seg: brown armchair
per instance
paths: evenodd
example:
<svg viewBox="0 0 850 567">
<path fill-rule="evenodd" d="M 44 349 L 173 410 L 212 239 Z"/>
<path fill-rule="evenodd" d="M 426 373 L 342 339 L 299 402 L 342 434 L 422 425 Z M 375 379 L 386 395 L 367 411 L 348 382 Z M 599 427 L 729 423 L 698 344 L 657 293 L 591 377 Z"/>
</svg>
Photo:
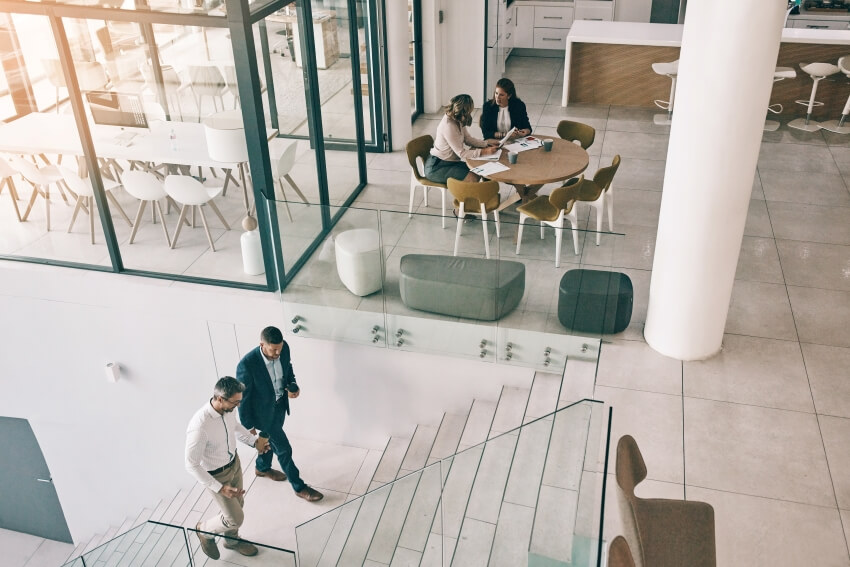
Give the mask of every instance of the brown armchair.
<svg viewBox="0 0 850 567">
<path fill-rule="evenodd" d="M 646 478 L 647 470 L 642 456 L 634 438 L 626 434 L 618 441 L 616 467 L 617 495 L 626 539 L 634 557 L 634 564 L 638 567 L 714 567 L 716 563 L 714 512 L 712 506 L 703 502 L 665 499 L 650 499 L 638 498 L 634 493 L 636 486 Z"/>
<path fill-rule="evenodd" d="M 434 143 L 433 137 L 429 135 L 424 135 L 409 141 L 406 145 L 406 151 L 411 169 L 411 176 L 409 206 L 409 217 L 412 216 L 415 188 L 422 185 L 424 202 L 426 207 L 428 203 L 428 191 L 429 187 L 439 188 L 441 192 L 442 202 L 442 227 L 445 228 L 446 210 L 446 196 L 447 186 L 443 184 L 427 179 L 424 175 L 424 163 L 427 158 Z"/>
<path fill-rule="evenodd" d="M 473 182 L 467 182 L 449 178 L 448 183 L 448 189 L 454 197 L 454 206 L 457 210 L 458 221 L 453 255 L 457 256 L 460 237 L 464 220 L 467 215 L 480 215 L 482 222 L 486 257 L 490 259 L 489 236 L 487 224 L 487 214 L 492 212 L 495 220 L 497 238 L 500 237 L 500 228 L 498 207 L 500 203 L 499 186 L 497 181 Z"/>
<path fill-rule="evenodd" d="M 591 126 L 581 123 L 568 120 L 561 120 L 557 127 L 557 134 L 563 139 L 573 142 L 579 142 L 580 146 L 585 150 L 591 146 L 595 139 L 595 129 Z"/>
</svg>

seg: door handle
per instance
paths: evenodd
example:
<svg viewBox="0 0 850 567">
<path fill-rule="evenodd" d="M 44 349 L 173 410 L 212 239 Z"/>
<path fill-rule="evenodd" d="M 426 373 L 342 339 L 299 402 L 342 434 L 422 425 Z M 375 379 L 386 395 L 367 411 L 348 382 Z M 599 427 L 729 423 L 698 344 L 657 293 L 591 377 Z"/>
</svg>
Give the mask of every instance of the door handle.
<svg viewBox="0 0 850 567">
<path fill-rule="evenodd" d="M 39 482 L 48 483 L 52 484 L 52 477 L 45 479 L 39 478 L 34 479 Z"/>
<path fill-rule="evenodd" d="M 444 19 L 444 14 L 442 10 L 441 9 L 438 13 L 438 23 L 441 24 L 443 23 Z"/>
</svg>

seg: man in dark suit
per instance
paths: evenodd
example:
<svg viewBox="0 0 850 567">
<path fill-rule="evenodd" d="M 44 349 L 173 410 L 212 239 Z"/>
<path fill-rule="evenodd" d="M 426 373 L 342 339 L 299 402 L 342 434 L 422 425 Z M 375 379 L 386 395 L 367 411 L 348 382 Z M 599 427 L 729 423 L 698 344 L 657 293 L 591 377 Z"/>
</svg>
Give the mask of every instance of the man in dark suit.
<svg viewBox="0 0 850 567">
<path fill-rule="evenodd" d="M 243 426 L 253 432 L 260 430 L 260 436 L 267 436 L 272 450 L 257 456 L 256 463 L 256 476 L 269 478 L 275 481 L 289 480 L 297 496 L 311 502 L 322 500 L 322 494 L 304 483 L 292 459 L 292 448 L 283 428 L 284 420 L 289 411 L 289 399 L 297 398 L 301 392 L 296 382 L 290 359 L 290 350 L 279 329 L 270 326 L 262 330 L 260 346 L 252 350 L 242 358 L 237 367 L 236 378 L 245 386 L 239 411 L 240 420 Z M 283 472 L 272 469 L 272 451 L 277 457 Z"/>
</svg>

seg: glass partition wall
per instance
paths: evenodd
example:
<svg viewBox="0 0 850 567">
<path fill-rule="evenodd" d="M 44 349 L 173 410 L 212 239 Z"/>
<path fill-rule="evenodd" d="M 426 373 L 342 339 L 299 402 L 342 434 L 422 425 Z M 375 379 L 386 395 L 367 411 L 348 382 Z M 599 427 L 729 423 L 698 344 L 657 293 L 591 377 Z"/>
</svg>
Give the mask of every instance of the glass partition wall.
<svg viewBox="0 0 850 567">
<path fill-rule="evenodd" d="M 372 9 L 366 0 L 348 0 L 325 7 L 321 2 L 147 2 L 129 0 L 82 6 L 76 3 L 24 3 L 0 1 L 0 45 L 4 52 L 0 79 L 0 257 L 258 289 L 281 289 L 338 220 L 327 206 L 351 203 L 365 183 L 365 130 L 374 138 L 374 126 L 364 127 L 364 110 L 372 106 L 360 87 L 362 46 L 373 34 L 364 15 Z"/>
</svg>

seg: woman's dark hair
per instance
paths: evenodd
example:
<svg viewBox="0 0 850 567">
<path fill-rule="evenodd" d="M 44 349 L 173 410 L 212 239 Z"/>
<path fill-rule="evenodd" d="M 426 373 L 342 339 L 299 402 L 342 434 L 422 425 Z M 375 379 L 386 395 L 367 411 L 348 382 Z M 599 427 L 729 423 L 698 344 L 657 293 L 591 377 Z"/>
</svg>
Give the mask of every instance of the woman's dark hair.
<svg viewBox="0 0 850 567">
<path fill-rule="evenodd" d="M 445 112 L 448 117 L 458 122 L 463 126 L 470 126 L 472 122 L 472 116 L 474 109 L 474 102 L 471 96 L 467 94 L 459 94 L 452 98 Z"/>
<path fill-rule="evenodd" d="M 510 100 L 516 96 L 516 90 L 514 84 L 510 79 L 506 78 L 500 78 L 496 84 L 496 88 L 501 88 L 508 96 Z"/>
</svg>

